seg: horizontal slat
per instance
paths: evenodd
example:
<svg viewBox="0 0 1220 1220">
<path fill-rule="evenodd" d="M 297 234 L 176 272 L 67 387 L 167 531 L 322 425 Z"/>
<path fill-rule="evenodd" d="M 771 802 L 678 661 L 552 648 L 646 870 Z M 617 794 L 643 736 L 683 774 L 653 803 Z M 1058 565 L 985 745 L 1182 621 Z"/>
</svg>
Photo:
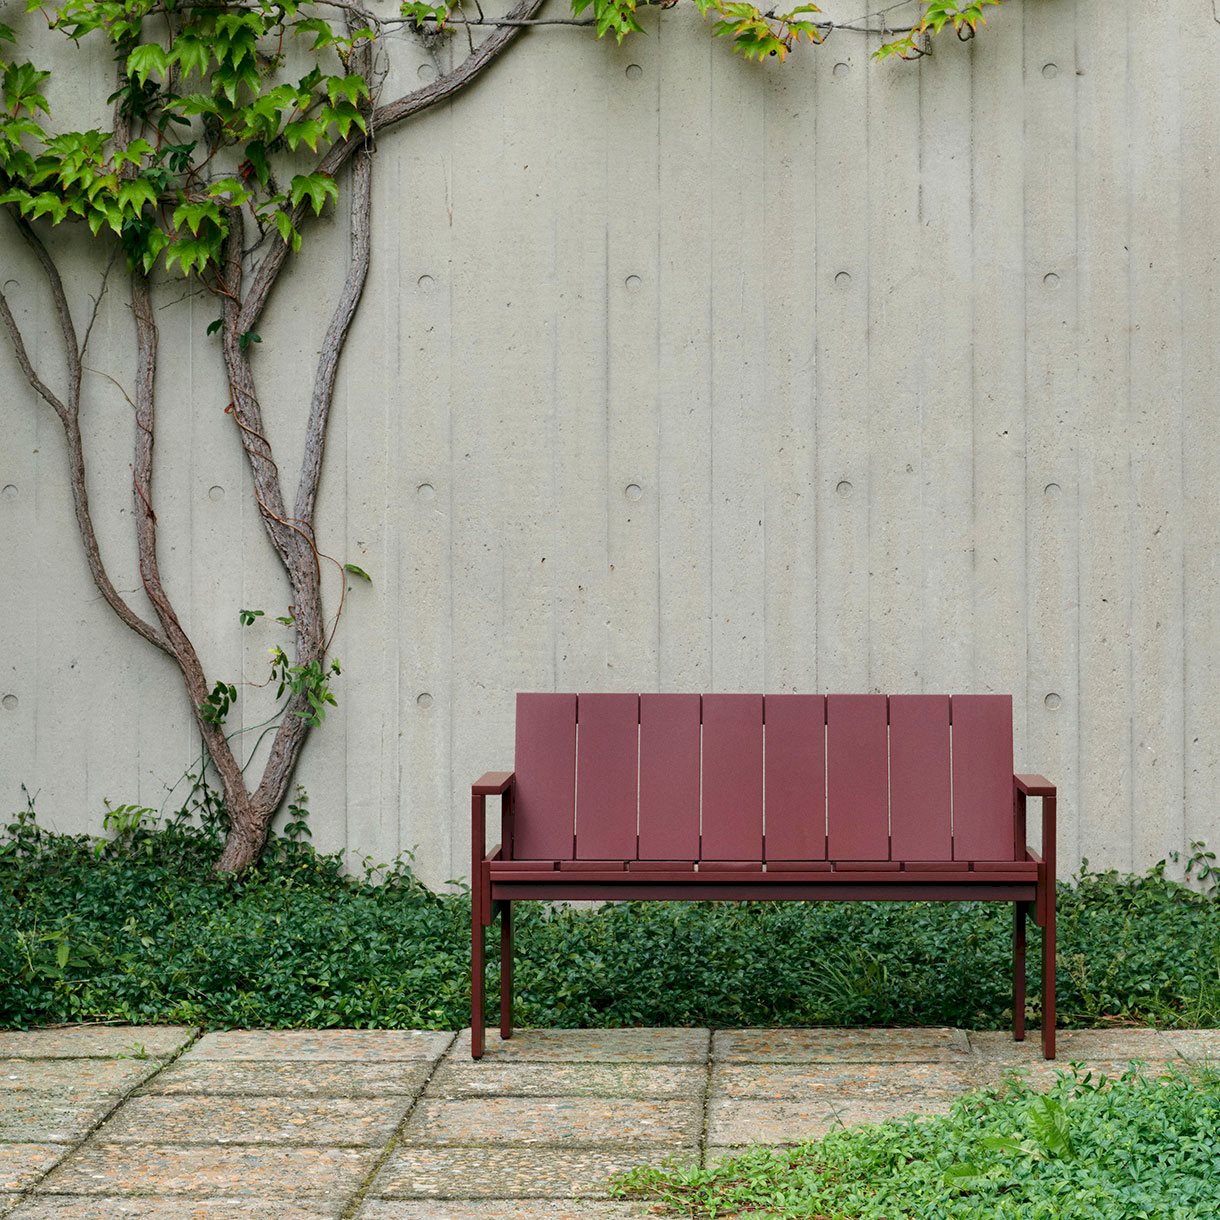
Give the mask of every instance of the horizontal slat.
<svg viewBox="0 0 1220 1220">
<path fill-rule="evenodd" d="M 514 771 L 493 771 L 486 773 L 472 785 L 472 792 L 476 795 L 500 795 L 510 786 L 514 778 Z"/>
<path fill-rule="evenodd" d="M 1033 902 L 1038 891 L 1035 883 L 997 880 L 964 882 L 961 874 L 940 874 L 920 878 L 917 884 L 895 881 L 895 874 L 860 874 L 851 879 L 833 874 L 773 875 L 769 883 L 727 876 L 717 880 L 708 874 L 658 874 L 647 877 L 639 875 L 633 880 L 611 874 L 552 873 L 492 879 L 492 900 L 630 901 L 635 900 L 741 901 L 802 900 L 833 901 L 942 901 Z"/>
<path fill-rule="evenodd" d="M 633 860 L 628 863 L 629 872 L 693 872 L 695 867 L 695 861 Z"/>
<path fill-rule="evenodd" d="M 585 871 L 592 872 L 623 871 L 626 866 L 626 862 L 622 860 L 615 861 L 595 860 L 566 860 L 559 862 L 559 869 L 564 872 L 580 872 Z"/>
</svg>

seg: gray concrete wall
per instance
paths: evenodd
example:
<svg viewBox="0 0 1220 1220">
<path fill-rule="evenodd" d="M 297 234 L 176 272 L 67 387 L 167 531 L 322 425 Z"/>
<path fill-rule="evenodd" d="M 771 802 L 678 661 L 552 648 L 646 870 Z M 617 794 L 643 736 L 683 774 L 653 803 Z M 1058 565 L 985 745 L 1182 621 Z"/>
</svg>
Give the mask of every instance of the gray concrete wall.
<svg viewBox="0 0 1220 1220">
<path fill-rule="evenodd" d="M 414 848 L 421 874 L 435 884 L 467 871 L 467 783 L 483 769 L 511 765 L 515 689 L 1013 691 L 1019 762 L 1062 785 L 1061 860 L 1140 868 L 1197 838 L 1220 844 L 1220 421 L 1220 288 L 1217 261 L 1220 26 L 1203 0 L 1012 0 L 970 47 L 948 40 L 919 65 L 869 65 L 869 40 L 847 32 L 783 65 L 743 65 L 682 5 L 619 50 L 572 28 L 534 32 L 459 102 L 383 139 L 379 154 L 373 277 L 344 363 L 324 485 L 323 547 L 373 574 L 352 589 L 336 641 L 340 706 L 311 741 L 301 770 L 318 843 L 384 859 Z M 0 372 L 0 802 L 15 807 L 24 781 L 53 826 L 98 829 L 105 799 L 160 805 L 197 748 L 169 665 L 118 624 L 90 587 L 70 520 L 58 423 L 22 389 L 6 348 Z M 158 291 L 165 358 L 157 478 L 168 578 L 214 676 L 261 683 L 275 625 L 237 626 L 242 605 L 281 614 L 285 601 L 258 524 L 207 326 L 214 303 L 168 283 Z M 303 354 L 317 349 L 322 301 L 341 276 L 342 225 L 326 223 L 279 291 L 256 360 L 279 453 L 295 455 L 302 433 Z M 93 374 L 87 396 L 95 509 L 122 588 L 137 588 L 129 499 L 130 410 L 114 383 Z M 3 270 L 42 360 L 54 361 L 51 328 L 30 266 L 5 238 Z M 92 366 L 125 380 L 131 327 L 119 292 L 102 305 Z M 268 692 L 244 687 L 240 712 L 252 743 Z M 80 291 L 91 290 L 83 248 L 61 248 Z M 424 52 L 404 44 L 399 80 L 428 71 Z"/>
</svg>

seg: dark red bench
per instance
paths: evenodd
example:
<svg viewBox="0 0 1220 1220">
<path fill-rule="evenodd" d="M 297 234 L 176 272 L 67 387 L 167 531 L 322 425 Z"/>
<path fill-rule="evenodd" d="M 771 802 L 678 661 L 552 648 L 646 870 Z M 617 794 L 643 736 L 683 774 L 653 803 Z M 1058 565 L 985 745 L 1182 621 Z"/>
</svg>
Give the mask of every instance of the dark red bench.
<svg viewBox="0 0 1220 1220">
<path fill-rule="evenodd" d="M 512 1033 L 512 902 L 524 900 L 932 900 L 1012 902 L 1014 906 L 1014 1038 L 1024 1039 L 1026 915 L 1043 928 L 1042 1049 L 1047 1060 L 1055 1057 L 1055 787 L 1040 775 L 1013 775 L 1012 697 L 1003 695 L 518 694 L 515 772 L 489 772 L 472 788 L 472 1054 L 478 1059 L 484 1050 L 484 929 L 501 915 L 501 1035 Z M 1042 798 L 1042 857 L 1026 843 L 1026 798 Z M 501 796 L 501 843 L 487 853 L 484 804 L 490 795 Z"/>
</svg>

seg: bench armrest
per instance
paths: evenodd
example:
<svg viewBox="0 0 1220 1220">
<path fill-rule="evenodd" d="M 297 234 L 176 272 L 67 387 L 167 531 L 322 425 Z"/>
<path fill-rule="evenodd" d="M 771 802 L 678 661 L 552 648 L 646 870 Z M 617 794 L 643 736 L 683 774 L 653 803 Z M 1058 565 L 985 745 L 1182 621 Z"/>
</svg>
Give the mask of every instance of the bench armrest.
<svg viewBox="0 0 1220 1220">
<path fill-rule="evenodd" d="M 479 795 L 501 795 L 513 784 L 515 777 L 514 771 L 494 771 L 486 773 L 472 785 L 472 794 Z"/>
<path fill-rule="evenodd" d="M 1056 786 L 1040 774 L 1016 774 L 1014 778 L 1014 783 L 1018 790 L 1027 796 L 1044 797 L 1054 797 L 1056 793 Z"/>
<path fill-rule="evenodd" d="M 1039 774 L 1015 774 L 1014 779 L 1014 824 L 1016 855 L 1017 859 L 1030 858 L 1039 862 L 1043 901 L 1047 892 L 1053 896 L 1056 876 L 1057 790 L 1055 785 Z M 1040 798 L 1042 802 L 1042 832 L 1041 857 L 1029 848 L 1027 841 L 1026 806 L 1028 797 Z"/>
</svg>

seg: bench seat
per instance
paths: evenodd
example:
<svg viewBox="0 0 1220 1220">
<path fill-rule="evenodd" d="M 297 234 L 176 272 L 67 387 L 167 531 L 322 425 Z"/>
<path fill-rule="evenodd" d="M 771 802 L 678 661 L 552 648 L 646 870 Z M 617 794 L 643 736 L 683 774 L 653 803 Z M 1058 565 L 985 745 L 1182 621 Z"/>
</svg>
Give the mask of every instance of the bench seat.
<svg viewBox="0 0 1220 1220">
<path fill-rule="evenodd" d="M 501 918 L 501 1035 L 512 1033 L 512 905 L 522 900 L 981 901 L 1013 904 L 1013 1027 L 1015 1039 L 1024 1039 L 1026 919 L 1043 928 L 1042 1044 L 1047 1059 L 1055 1054 L 1055 786 L 1041 775 L 1014 774 L 1012 764 L 1012 700 L 1006 695 L 518 695 L 515 770 L 488 772 L 472 785 L 472 1055 L 483 1054 L 484 929 Z M 1027 799 L 1042 800 L 1041 853 L 1026 842 Z M 487 851 L 486 800 L 501 799 L 501 844 Z"/>
</svg>

